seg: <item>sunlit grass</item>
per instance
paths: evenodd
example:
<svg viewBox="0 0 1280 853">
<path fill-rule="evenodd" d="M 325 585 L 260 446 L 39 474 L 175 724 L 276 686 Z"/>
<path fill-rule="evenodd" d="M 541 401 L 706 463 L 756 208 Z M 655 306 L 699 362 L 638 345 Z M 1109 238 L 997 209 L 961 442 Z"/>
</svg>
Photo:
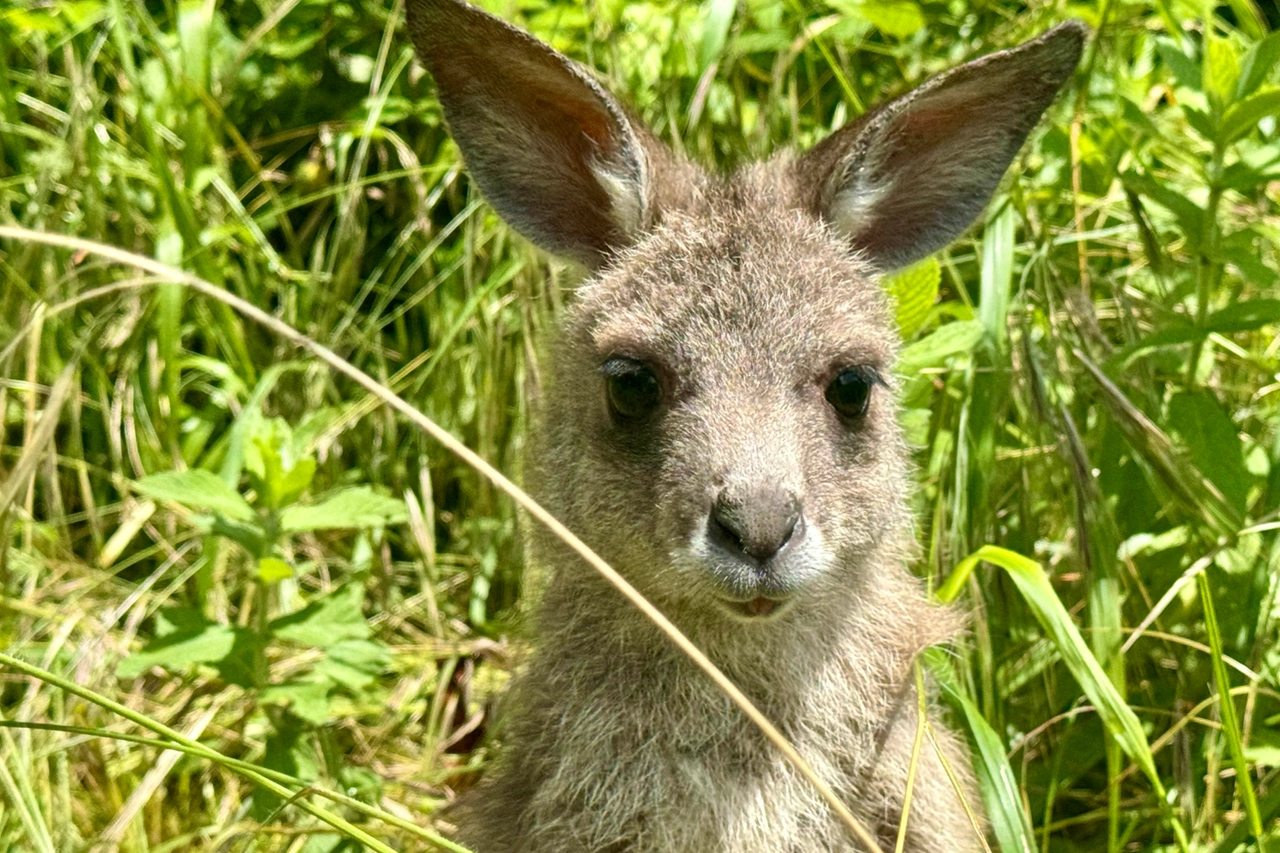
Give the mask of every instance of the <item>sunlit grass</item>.
<svg viewBox="0 0 1280 853">
<path fill-rule="evenodd" d="M 1077 82 L 1025 153 L 984 230 L 939 255 L 936 306 L 914 320 L 904 356 L 904 419 L 917 452 L 923 576 L 974 613 L 969 641 L 929 664 L 975 742 L 995 842 L 1004 850 L 1260 849 L 1280 814 L 1280 658 L 1276 602 L 1280 555 L 1280 305 L 1277 255 L 1276 21 L 1245 0 L 1211 10 L 1183 1 L 1069 6 L 922 4 L 845 3 L 704 4 L 494 5 L 494 9 L 602 70 L 671 144 L 721 167 L 819 137 L 890 93 L 974 54 L 1010 45 L 1072 14 L 1101 29 Z M 0 629 L 6 655 L 54 674 L 45 684 L 6 669 L 0 695 L 0 847 L 37 850 L 336 849 L 349 827 L 397 850 L 420 847 L 441 803 L 472 783 L 502 739 L 488 712 L 520 650 L 527 591 L 513 503 L 361 385 L 329 371 L 226 306 L 85 255 L 12 240 L 0 246 Z M 512 236 L 471 191 L 391 7 L 369 2 L 197 5 L 81 2 L 0 11 L 0 223 L 93 239 L 179 267 L 272 314 L 394 390 L 499 469 L 516 475 L 539 375 L 536 359 L 577 276 Z M 209 513 L 145 495 L 131 484 L 160 471 L 206 469 L 260 508 L 270 487 L 256 442 L 279 440 L 273 418 L 289 426 L 275 447 L 286 467 L 316 463 L 299 508 L 354 487 L 404 505 L 394 522 L 292 531 L 255 556 L 246 532 L 210 527 Z M 317 672 L 338 672 L 339 653 L 271 627 L 358 583 L 370 657 L 319 693 Z M 116 674 L 122 659 L 193 640 L 183 623 L 220 638 L 267 637 L 252 654 L 204 660 L 199 642 L 134 678 Z M 179 756 L 137 739 L 158 724 L 196 743 Z M 271 800 L 243 772 L 286 786 Z M 289 801 L 301 783 L 328 793 Z M 334 830 L 308 807 L 347 822 Z"/>
</svg>

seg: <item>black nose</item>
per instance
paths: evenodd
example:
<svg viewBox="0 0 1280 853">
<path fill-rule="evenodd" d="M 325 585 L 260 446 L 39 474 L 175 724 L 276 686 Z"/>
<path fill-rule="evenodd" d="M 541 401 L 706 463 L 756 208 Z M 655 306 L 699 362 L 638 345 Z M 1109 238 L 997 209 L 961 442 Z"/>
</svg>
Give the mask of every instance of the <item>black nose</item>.
<svg viewBox="0 0 1280 853">
<path fill-rule="evenodd" d="M 744 556 L 762 564 L 774 556 L 803 532 L 802 516 L 799 501 L 791 492 L 774 487 L 749 491 L 723 490 L 713 504 L 708 522 L 708 536 L 716 545 L 738 556 Z"/>
</svg>

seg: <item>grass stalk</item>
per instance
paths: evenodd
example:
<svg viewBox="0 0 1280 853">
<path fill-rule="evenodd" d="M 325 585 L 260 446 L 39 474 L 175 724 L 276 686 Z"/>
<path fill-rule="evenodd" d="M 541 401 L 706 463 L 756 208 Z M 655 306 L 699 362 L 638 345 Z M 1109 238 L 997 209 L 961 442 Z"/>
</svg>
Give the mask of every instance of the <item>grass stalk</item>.
<svg viewBox="0 0 1280 853">
<path fill-rule="evenodd" d="M 51 685 L 69 694 L 74 695 L 162 736 L 167 740 L 209 760 L 225 765 L 227 759 L 219 753 L 144 715 L 109 698 L 49 671 L 36 667 L 7 654 L 0 653 L 0 665 Z M 317 806 L 305 799 L 298 799 L 297 804 L 300 809 L 379 853 L 397 853 L 393 849 L 340 816 Z M 296 793 L 250 765 L 243 765 L 236 769 L 245 777 L 282 798 L 288 799 Z"/>
<path fill-rule="evenodd" d="M 1230 682 L 1224 658 L 1220 630 L 1207 573 L 1203 571 L 1197 575 L 1197 586 L 1204 613 L 1205 627 L 1212 653 L 1211 657 L 1215 683 L 1219 698 L 1219 714 L 1235 773 L 1235 785 L 1242 801 L 1252 833 L 1258 844 L 1259 853 L 1266 853 L 1264 843 L 1263 822 L 1248 763 L 1244 751 L 1242 735 L 1231 692 Z"/>
<path fill-rule="evenodd" d="M 854 837 L 872 853 L 883 853 L 874 836 L 855 816 L 796 749 L 735 684 L 663 614 L 614 569 L 521 488 L 441 426 L 379 382 L 327 348 L 254 305 L 201 278 L 143 256 L 92 241 L 9 226 L 0 226 L 0 238 L 39 243 L 94 254 L 180 284 L 218 301 L 308 351 L 335 370 L 358 383 L 407 418 L 484 477 L 567 544 L 661 630 L 685 654 L 702 669 L 782 753 L 802 777 L 810 783 Z M 272 790 L 275 783 L 263 778 L 263 783 Z M 0 662 L 15 660 L 4 655 Z"/>
</svg>

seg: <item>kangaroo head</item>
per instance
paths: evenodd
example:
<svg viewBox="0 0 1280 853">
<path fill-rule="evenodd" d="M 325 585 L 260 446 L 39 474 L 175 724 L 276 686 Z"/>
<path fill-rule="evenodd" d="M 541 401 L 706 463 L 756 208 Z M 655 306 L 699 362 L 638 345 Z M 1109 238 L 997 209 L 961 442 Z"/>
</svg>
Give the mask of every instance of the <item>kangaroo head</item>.
<svg viewBox="0 0 1280 853">
<path fill-rule="evenodd" d="M 873 111 L 799 157 L 782 155 L 726 176 L 711 175 L 669 151 L 584 70 L 548 46 L 459 0 L 408 0 L 408 23 L 420 57 L 436 80 L 447 121 L 477 185 L 501 215 L 532 241 L 589 268 L 554 354 L 534 476 L 540 499 L 603 556 L 668 608 L 765 623 L 781 619 L 793 603 L 858 589 L 908 530 L 908 456 L 896 420 L 893 369 L 897 333 L 876 276 L 941 249 L 976 219 L 1035 123 L 1076 66 L 1086 30 L 1081 24 L 1066 23 L 1023 45 L 970 62 Z"/>
</svg>

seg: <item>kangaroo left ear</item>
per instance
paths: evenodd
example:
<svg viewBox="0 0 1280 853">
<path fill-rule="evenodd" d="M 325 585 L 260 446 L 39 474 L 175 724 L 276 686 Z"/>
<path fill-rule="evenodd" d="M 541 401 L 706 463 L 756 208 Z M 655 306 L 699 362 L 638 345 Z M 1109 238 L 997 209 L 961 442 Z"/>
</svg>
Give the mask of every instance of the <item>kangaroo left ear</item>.
<svg viewBox="0 0 1280 853">
<path fill-rule="evenodd" d="M 627 246 L 655 217 L 653 175 L 671 159 L 647 130 L 634 124 L 616 99 L 575 63 L 536 39 L 462 0 L 406 0 L 407 25 L 419 56 L 435 79 L 444 114 L 474 180 L 496 211 L 520 232 L 549 251 L 578 260 L 591 269 L 602 265 L 614 250 Z"/>
<path fill-rule="evenodd" d="M 1072 20 L 1020 46 L 977 59 L 936 78 L 871 113 L 856 124 L 837 131 L 797 161 L 796 176 L 806 205 L 885 271 L 903 267 L 939 249 L 960 235 L 982 211 L 1026 138 L 1077 65 L 1089 28 Z"/>
</svg>

